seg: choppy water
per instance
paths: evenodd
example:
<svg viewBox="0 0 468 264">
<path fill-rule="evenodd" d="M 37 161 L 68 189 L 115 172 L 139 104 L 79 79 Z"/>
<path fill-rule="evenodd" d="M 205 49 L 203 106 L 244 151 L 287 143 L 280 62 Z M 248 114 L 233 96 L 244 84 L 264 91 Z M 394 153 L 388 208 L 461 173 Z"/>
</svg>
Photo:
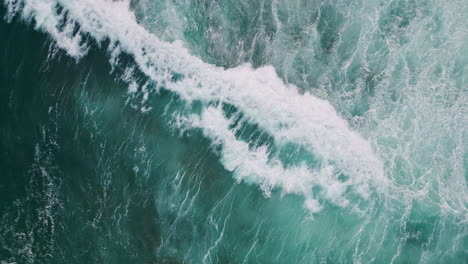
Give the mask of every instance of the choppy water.
<svg viewBox="0 0 468 264">
<path fill-rule="evenodd" d="M 467 107 L 468 83 L 468 2 L 399 0 L 388 1 L 214 0 L 151 1 L 59 0 L 3 0 L 0 10 L 0 128 L 0 263 L 468 263 Z"/>
</svg>

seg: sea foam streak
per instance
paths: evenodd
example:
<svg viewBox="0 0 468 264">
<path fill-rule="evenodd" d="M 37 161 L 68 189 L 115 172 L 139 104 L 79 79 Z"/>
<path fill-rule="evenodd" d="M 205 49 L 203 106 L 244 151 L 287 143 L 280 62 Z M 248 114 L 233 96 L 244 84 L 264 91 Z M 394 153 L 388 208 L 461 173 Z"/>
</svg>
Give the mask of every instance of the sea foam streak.
<svg viewBox="0 0 468 264">
<path fill-rule="evenodd" d="M 285 192 L 305 195 L 310 211 L 317 211 L 321 207 L 311 197 L 311 186 L 316 184 L 325 188 L 329 200 L 344 207 L 348 202 L 342 197 L 347 186 L 351 187 L 364 197 L 369 196 L 369 186 L 384 186 L 388 181 L 384 176 L 383 165 L 374 153 L 369 143 L 357 133 L 351 130 L 345 121 L 339 117 L 330 103 L 306 93 L 301 95 L 295 86 L 285 84 L 270 66 L 254 69 L 247 65 L 227 70 L 208 64 L 193 56 L 179 43 L 169 43 L 161 40 L 137 23 L 135 15 L 129 10 L 129 1 L 70 0 L 4 0 L 8 10 L 7 19 L 11 19 L 17 12 L 26 20 L 35 20 L 37 29 L 47 32 L 56 42 L 59 47 L 65 49 L 72 57 L 79 58 L 86 54 L 87 48 L 83 42 L 82 34 L 88 34 L 101 44 L 106 39 L 110 40 L 111 64 L 116 63 L 119 52 L 124 52 L 133 56 L 140 70 L 159 86 L 176 93 L 187 102 L 200 101 L 206 106 L 202 116 L 192 116 L 186 124 L 202 129 L 205 135 L 222 146 L 222 161 L 227 170 L 235 171 L 238 179 L 256 183 L 271 188 L 277 186 L 282 188 Z M 238 140 L 227 126 L 229 122 L 220 109 L 210 108 L 206 105 L 213 102 L 231 104 L 241 111 L 248 120 L 273 136 L 278 146 L 288 143 L 300 145 L 323 160 L 322 168 L 311 170 L 307 166 L 285 169 L 279 160 L 269 161 L 266 151 L 249 149 L 246 143 Z M 343 184 L 336 180 L 328 181 L 330 173 L 343 173 L 349 176 L 349 182 Z M 248 162 L 239 160 L 240 156 L 252 158 Z M 174 72 L 183 77 L 174 80 Z"/>
</svg>

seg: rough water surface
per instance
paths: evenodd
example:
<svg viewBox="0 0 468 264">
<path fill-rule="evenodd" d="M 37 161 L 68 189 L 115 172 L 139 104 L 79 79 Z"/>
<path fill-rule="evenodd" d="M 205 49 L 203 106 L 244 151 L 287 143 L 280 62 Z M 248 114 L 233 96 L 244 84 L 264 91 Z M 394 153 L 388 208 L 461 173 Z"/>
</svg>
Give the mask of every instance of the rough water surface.
<svg viewBox="0 0 468 264">
<path fill-rule="evenodd" d="M 370 1 L 232 0 L 135 1 L 85 0 L 4 0 L 0 5 L 0 244 L 0 264 L 13 263 L 468 263 L 468 176 L 466 172 L 468 140 L 468 5 L 467 1 L 417 0 Z"/>
</svg>

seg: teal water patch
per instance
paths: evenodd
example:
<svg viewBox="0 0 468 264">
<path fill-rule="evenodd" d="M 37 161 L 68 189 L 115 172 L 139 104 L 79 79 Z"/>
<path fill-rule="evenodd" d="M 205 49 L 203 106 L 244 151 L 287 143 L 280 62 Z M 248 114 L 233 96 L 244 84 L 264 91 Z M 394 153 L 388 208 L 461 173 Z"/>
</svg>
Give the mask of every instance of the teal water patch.
<svg viewBox="0 0 468 264">
<path fill-rule="evenodd" d="M 29 5 L 36 11 L 29 25 L 17 17 L 8 23 L 0 22 L 2 61 L 0 69 L 1 86 L 0 209 L 4 212 L 0 221 L 0 262 L 35 263 L 350 263 L 463 263 L 467 259 L 466 195 L 466 136 L 464 128 L 466 57 L 462 52 L 467 46 L 455 35 L 464 21 L 459 12 L 437 11 L 438 3 L 421 4 L 410 1 L 396 1 L 386 4 L 344 3 L 336 1 L 325 4 L 297 1 L 224 2 L 134 3 L 139 23 L 162 39 L 184 41 L 172 46 L 154 38 L 154 51 L 144 40 L 153 37 L 138 27 L 127 27 L 137 32 L 132 37 L 143 42 L 144 51 L 139 54 L 139 44 L 120 39 L 114 23 L 133 20 L 114 20 L 97 11 L 111 10 L 125 19 L 129 9 L 120 2 L 98 4 L 92 1 L 8 1 L 1 14 L 22 14 L 21 5 Z M 341 120 L 323 109 L 330 107 L 305 92 L 330 100 L 339 113 L 369 141 L 383 167 L 385 177 L 377 178 L 380 167 L 361 165 L 360 160 L 374 162 L 372 152 L 346 152 L 351 144 L 367 150 L 366 142 L 352 130 L 320 130 L 335 125 L 326 119 Z M 224 72 L 205 63 L 231 68 L 246 62 L 259 66 L 272 63 L 275 68 L 252 69 L 239 67 Z M 45 9 L 37 9 L 41 3 L 57 5 L 57 12 L 41 14 Z M 322 113 L 327 118 L 296 110 L 296 104 Z M 299 92 L 282 92 L 296 89 L 277 81 L 276 71 L 287 83 L 297 85 Z M 98 16 L 88 20 L 78 17 L 83 6 L 89 7 L 85 13 Z M 185 45 L 205 62 L 189 56 L 177 45 Z M 329 135 L 340 135 L 358 142 L 334 141 Z M 275 93 L 292 96 L 269 104 Z M 336 147 L 330 149 L 314 141 L 315 137 Z M 62 19 L 63 11 L 69 19 L 50 26 L 56 18 Z M 368 169 L 377 180 L 366 178 L 362 169 Z M 258 97 L 251 89 L 268 92 Z M 364 12 L 377 15 L 366 20 Z M 322 107 L 308 108 L 312 101 Z M 356 159 L 339 153 L 356 154 Z M 40 24 L 35 19 L 48 17 Z M 416 52 L 424 46 L 427 53 Z M 257 110 L 269 110 L 270 115 Z"/>
</svg>

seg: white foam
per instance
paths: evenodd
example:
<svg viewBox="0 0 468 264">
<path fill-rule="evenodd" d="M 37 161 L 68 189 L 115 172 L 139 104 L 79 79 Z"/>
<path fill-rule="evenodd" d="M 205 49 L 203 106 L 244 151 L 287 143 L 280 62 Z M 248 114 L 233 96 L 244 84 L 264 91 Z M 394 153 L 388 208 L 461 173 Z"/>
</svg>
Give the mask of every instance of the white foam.
<svg viewBox="0 0 468 264">
<path fill-rule="evenodd" d="M 162 87 L 176 93 L 187 102 L 200 101 L 204 103 L 221 102 L 231 104 L 241 111 L 249 121 L 256 124 L 271 135 L 278 146 L 289 143 L 300 145 L 323 160 L 322 168 L 332 168 L 336 171 L 345 173 L 361 195 L 367 196 L 369 185 L 381 186 L 387 183 L 383 170 L 383 166 L 367 141 L 357 133 L 351 130 L 345 120 L 339 117 L 330 103 L 308 94 L 300 94 L 295 86 L 285 84 L 277 75 L 271 65 L 254 70 L 249 64 L 227 70 L 205 63 L 193 55 L 178 42 L 170 43 L 162 41 L 138 24 L 133 13 L 129 9 L 129 1 L 69 0 L 21 0 L 15 3 L 5 0 L 9 10 L 18 11 L 16 5 L 24 4 L 21 14 L 25 20 L 34 18 L 38 29 L 48 32 L 61 48 L 65 49 L 71 56 L 78 58 L 86 54 L 87 48 L 82 42 L 82 33 L 88 33 L 100 43 L 106 39 L 110 40 L 111 63 L 115 63 L 119 52 L 125 52 L 133 56 L 141 71 Z M 311 188 L 309 183 L 327 179 L 327 169 L 323 169 L 319 172 L 312 172 L 304 166 L 285 170 L 279 161 L 268 161 L 266 149 L 249 150 L 247 143 L 237 140 L 232 131 L 225 127 L 228 121 L 219 110 L 207 108 L 197 124 L 209 138 L 220 141 L 223 151 L 223 164 L 244 180 L 248 180 L 248 175 L 257 175 L 255 182 L 260 184 L 264 190 L 276 186 L 281 186 L 285 192 L 293 191 L 308 194 L 310 190 L 296 191 L 302 188 Z M 333 183 L 337 186 L 329 188 L 330 197 L 339 197 L 345 190 L 339 183 Z M 69 19 L 65 27 L 61 27 L 64 20 L 64 12 L 57 14 L 57 4 L 67 11 Z M 183 76 L 180 81 L 174 82 L 171 77 L 174 72 Z M 73 35 L 75 23 L 80 25 L 78 32 Z M 244 158 L 239 154 L 245 154 L 249 159 Z M 314 208 L 314 202 L 307 202 Z"/>
<path fill-rule="evenodd" d="M 354 186 L 358 183 L 352 181 L 340 182 L 336 177 L 336 172 L 334 166 L 327 166 L 319 168 L 309 168 L 306 164 L 285 168 L 280 160 L 275 158 L 269 158 L 269 154 L 266 147 L 259 147 L 255 149 L 250 149 L 247 143 L 236 138 L 235 131 L 238 128 L 229 129 L 232 122 L 223 115 L 223 111 L 219 108 L 209 107 L 202 113 L 201 117 L 194 115 L 187 120 L 179 122 L 189 126 L 201 128 L 205 136 L 213 140 L 213 144 L 221 146 L 221 161 L 227 170 L 232 171 L 236 180 L 245 182 L 258 184 L 264 192 L 266 196 L 270 196 L 272 189 L 279 186 L 284 194 L 292 193 L 301 195 L 305 197 L 306 201 L 305 205 L 312 212 L 316 212 L 320 210 L 322 206 L 314 197 L 312 190 L 314 186 L 319 186 L 323 189 L 322 194 L 325 198 L 337 205 L 342 206 L 346 206 L 349 202 L 344 196 L 348 187 Z"/>
</svg>

